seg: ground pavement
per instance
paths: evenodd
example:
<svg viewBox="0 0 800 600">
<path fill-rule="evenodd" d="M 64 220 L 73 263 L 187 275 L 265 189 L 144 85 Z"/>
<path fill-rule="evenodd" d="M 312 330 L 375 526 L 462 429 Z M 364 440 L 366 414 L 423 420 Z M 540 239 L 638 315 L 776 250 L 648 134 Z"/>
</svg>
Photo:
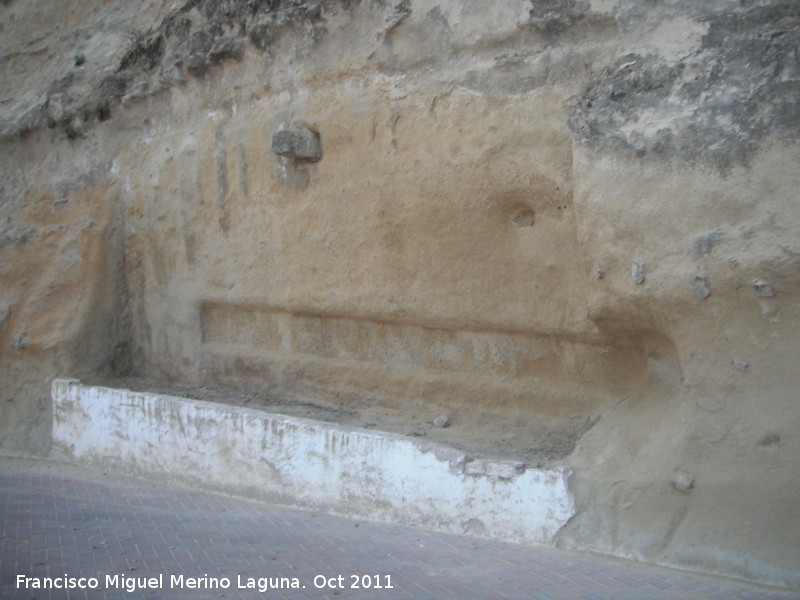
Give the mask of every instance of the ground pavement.
<svg viewBox="0 0 800 600">
<path fill-rule="evenodd" d="M 54 463 L 0 458 L 0 598 L 38 599 L 87 598 L 183 598 L 197 600 L 209 598 L 295 598 L 392 600 L 402 598 L 427 599 L 658 599 L 800 599 L 800 594 L 640 564 L 548 549 L 525 547 L 388 525 L 372 524 L 284 508 L 175 486 L 161 482 L 128 479 L 119 473 L 105 473 Z M 35 585 L 59 585 L 68 589 L 39 589 Z"/>
</svg>

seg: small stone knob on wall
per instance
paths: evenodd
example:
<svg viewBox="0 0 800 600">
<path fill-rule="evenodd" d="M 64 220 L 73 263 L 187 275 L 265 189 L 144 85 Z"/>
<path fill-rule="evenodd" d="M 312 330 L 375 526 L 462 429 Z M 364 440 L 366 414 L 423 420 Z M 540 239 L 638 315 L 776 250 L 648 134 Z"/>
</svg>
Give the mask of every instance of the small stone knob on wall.
<svg viewBox="0 0 800 600">
<path fill-rule="evenodd" d="M 301 124 L 294 124 L 275 133 L 272 138 L 272 151 L 276 154 L 297 161 L 317 162 L 321 159 L 322 153 L 319 133 Z"/>
</svg>

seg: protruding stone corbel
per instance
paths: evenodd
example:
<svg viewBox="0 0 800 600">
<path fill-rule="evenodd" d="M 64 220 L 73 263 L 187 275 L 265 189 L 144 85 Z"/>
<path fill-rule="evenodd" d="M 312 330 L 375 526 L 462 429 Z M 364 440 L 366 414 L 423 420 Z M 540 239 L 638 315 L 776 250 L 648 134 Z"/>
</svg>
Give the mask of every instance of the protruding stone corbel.
<svg viewBox="0 0 800 600">
<path fill-rule="evenodd" d="M 322 157 L 322 151 L 319 133 L 302 124 L 297 123 L 276 132 L 272 138 L 272 152 L 278 155 L 299 162 L 318 162 Z"/>
</svg>

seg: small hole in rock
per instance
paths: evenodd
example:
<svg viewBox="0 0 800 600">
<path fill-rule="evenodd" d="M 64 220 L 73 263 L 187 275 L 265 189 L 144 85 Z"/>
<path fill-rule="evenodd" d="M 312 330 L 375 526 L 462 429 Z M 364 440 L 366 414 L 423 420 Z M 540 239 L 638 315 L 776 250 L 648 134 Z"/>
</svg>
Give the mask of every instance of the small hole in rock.
<svg viewBox="0 0 800 600">
<path fill-rule="evenodd" d="M 528 227 L 534 225 L 535 221 L 535 216 L 534 211 L 527 209 L 517 211 L 513 218 L 513 222 L 520 227 Z"/>
<path fill-rule="evenodd" d="M 764 436 L 759 443 L 760 446 L 769 447 L 774 447 L 780 445 L 780 436 L 775 433 L 769 433 Z"/>
</svg>

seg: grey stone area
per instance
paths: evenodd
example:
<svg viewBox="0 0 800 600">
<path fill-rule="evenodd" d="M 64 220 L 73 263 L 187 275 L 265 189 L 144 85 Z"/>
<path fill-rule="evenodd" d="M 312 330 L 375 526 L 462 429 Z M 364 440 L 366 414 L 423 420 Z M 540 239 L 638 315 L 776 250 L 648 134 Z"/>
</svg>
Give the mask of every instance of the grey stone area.
<svg viewBox="0 0 800 600">
<path fill-rule="evenodd" d="M 114 109 L 125 101 L 150 95 L 189 76 L 204 77 L 209 69 L 225 61 L 239 61 L 248 45 L 269 56 L 272 43 L 289 32 L 308 41 L 310 46 L 317 44 L 328 32 L 323 14 L 330 15 L 351 8 L 351 1 L 267 0 L 185 0 L 175 6 L 157 27 L 131 32 L 124 51 L 111 54 L 111 64 L 107 55 L 80 54 L 81 60 L 72 60 L 61 76 L 53 80 L 45 91 L 10 122 L 0 124 L 0 136 L 25 135 L 42 124 L 61 131 L 70 139 L 84 138 L 91 128 L 112 118 Z M 106 30 L 113 30 L 118 24 L 107 21 L 87 25 L 84 35 L 98 37 Z"/>
<path fill-rule="evenodd" d="M 762 3 L 742 2 L 739 8 L 724 11 L 714 4 L 683 2 L 679 9 L 707 28 L 699 48 L 678 60 L 667 60 L 656 54 L 632 53 L 621 56 L 590 83 L 571 108 L 570 127 L 581 140 L 595 148 L 618 151 L 632 156 L 698 162 L 710 165 L 725 173 L 734 167 L 746 165 L 764 138 L 793 139 L 800 129 L 800 61 L 797 56 L 800 43 L 800 4 L 792 1 Z M 657 114 L 661 125 L 639 120 L 643 113 Z M 636 17 L 623 13 L 618 16 L 622 25 Z"/>
<path fill-rule="evenodd" d="M 563 32 L 580 20 L 584 18 L 590 7 L 590 2 L 586 0 L 530 0 L 531 7 L 529 11 L 530 24 L 543 29 L 546 33 L 557 34 Z"/>
<path fill-rule="evenodd" d="M 445 414 L 440 414 L 433 422 L 434 426 L 440 428 L 446 428 L 449 424 L 449 417 Z"/>
<path fill-rule="evenodd" d="M 320 160 L 322 156 L 322 152 L 319 134 L 302 124 L 295 124 L 287 128 L 280 130 L 273 135 L 272 142 L 272 151 L 276 154 L 293 160 L 314 162 Z"/>
<path fill-rule="evenodd" d="M 763 279 L 753 279 L 753 286 L 757 296 L 762 297 L 771 297 L 775 296 L 775 292 L 774 288 L 771 283 Z"/>
<path fill-rule="evenodd" d="M 710 286 L 708 280 L 704 277 L 696 276 L 692 279 L 691 286 L 692 290 L 695 297 L 701 300 L 707 299 L 711 294 Z"/>
<path fill-rule="evenodd" d="M 27 244 L 31 239 L 35 235 L 31 227 L 16 226 L 6 223 L 8 224 L 0 225 L 0 249 L 6 245 L 19 246 Z"/>
<path fill-rule="evenodd" d="M 646 268 L 644 264 L 638 261 L 633 261 L 631 268 L 631 274 L 632 280 L 634 284 L 639 285 L 643 284 L 646 280 Z"/>
<path fill-rule="evenodd" d="M 712 231 L 696 237 L 691 240 L 690 249 L 692 257 L 696 259 L 710 254 L 722 239 L 724 236 L 724 231 L 721 229 L 716 229 Z"/>
<path fill-rule="evenodd" d="M 694 486 L 694 477 L 689 473 L 681 470 L 677 470 L 673 473 L 672 484 L 674 488 L 681 492 L 686 493 L 690 492 Z"/>
</svg>

